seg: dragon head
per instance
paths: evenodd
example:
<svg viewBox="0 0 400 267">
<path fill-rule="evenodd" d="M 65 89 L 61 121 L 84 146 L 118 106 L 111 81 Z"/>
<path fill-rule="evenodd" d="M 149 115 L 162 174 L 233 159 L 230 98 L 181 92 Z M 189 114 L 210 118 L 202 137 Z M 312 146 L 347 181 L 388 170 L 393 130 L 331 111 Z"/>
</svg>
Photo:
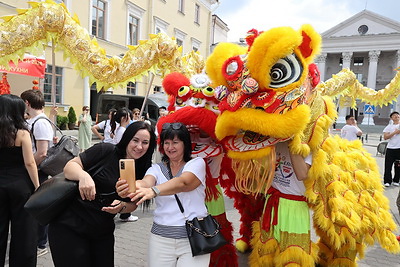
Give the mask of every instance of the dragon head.
<svg viewBox="0 0 400 267">
<path fill-rule="evenodd" d="M 254 39 L 250 50 L 234 44 L 223 43 L 217 46 L 206 62 L 206 70 L 216 88 L 215 89 L 216 98 L 220 101 L 219 107 L 221 114 L 218 118 L 215 130 L 217 138 L 223 142 L 230 157 L 245 160 L 264 157 L 270 153 L 272 147 L 277 143 L 297 138 L 300 140 L 302 133 L 310 119 L 310 108 L 307 104 L 310 90 L 318 83 L 318 72 L 313 64 L 309 67 L 320 48 L 321 36 L 309 25 L 303 25 L 299 31 L 286 27 L 274 28 L 265 32 L 253 34 Z"/>
</svg>

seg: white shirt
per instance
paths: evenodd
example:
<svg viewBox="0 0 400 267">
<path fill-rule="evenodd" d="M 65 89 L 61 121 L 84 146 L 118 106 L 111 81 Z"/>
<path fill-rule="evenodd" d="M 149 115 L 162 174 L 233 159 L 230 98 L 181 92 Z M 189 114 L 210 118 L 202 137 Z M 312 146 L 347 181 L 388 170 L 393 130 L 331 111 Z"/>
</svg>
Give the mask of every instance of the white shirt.
<svg viewBox="0 0 400 267">
<path fill-rule="evenodd" d="M 115 132 L 115 135 L 113 140 L 113 144 L 118 144 L 122 138 L 123 135 L 126 129 L 125 127 L 121 126 L 119 126 Z"/>
<path fill-rule="evenodd" d="M 350 125 L 346 124 L 341 130 L 341 137 L 350 141 L 353 141 L 358 139 L 357 133 L 361 131 L 359 128 L 353 125 Z"/>
<path fill-rule="evenodd" d="M 202 183 L 195 189 L 189 192 L 185 192 L 177 193 L 184 209 L 184 215 L 181 212 L 174 195 L 162 196 L 155 197 L 156 207 L 154 211 L 154 221 L 156 224 L 170 226 L 184 226 L 186 220 L 184 216 L 191 221 L 195 217 L 203 218 L 207 216 L 207 210 L 205 204 L 205 177 L 206 173 L 204 160 L 201 158 L 194 158 L 185 164 L 181 173 L 188 172 L 193 173 Z M 156 185 L 158 185 L 167 182 L 169 179 L 162 174 L 159 164 L 154 164 L 147 170 L 146 175 L 152 175 L 156 180 Z"/>
<path fill-rule="evenodd" d="M 395 134 L 394 136 L 387 140 L 388 142 L 387 148 L 395 149 L 400 148 L 400 136 L 399 134 Z M 400 125 L 398 124 L 393 124 L 386 126 L 383 131 L 383 133 L 391 133 L 395 131 L 397 129 L 399 129 Z"/>
<path fill-rule="evenodd" d="M 278 143 L 276 146 L 276 166 L 274 179 L 271 186 L 280 191 L 281 193 L 293 195 L 297 195 L 301 196 L 304 195 L 305 187 L 303 181 L 299 181 L 297 178 L 292 165 L 288 147 L 286 142 L 284 143 Z M 313 156 L 309 155 L 305 158 L 305 162 L 311 166 L 312 161 L 312 157 Z"/>
<path fill-rule="evenodd" d="M 32 118 L 27 120 L 29 130 L 31 130 L 33 122 L 34 124 L 34 130 L 33 134 L 35 138 L 36 141 L 48 141 L 48 147 L 54 146 L 53 145 L 53 141 L 54 131 L 52 126 L 49 121 L 45 120 L 47 119 L 42 119 L 36 120 L 41 117 L 47 118 L 47 116 L 43 113 L 41 113 L 36 116 Z M 36 151 L 36 146 L 34 142 L 34 139 L 32 137 L 32 149 L 34 154 Z"/>
<path fill-rule="evenodd" d="M 106 143 L 112 143 L 114 142 L 113 137 L 112 139 L 110 135 L 111 133 L 111 129 L 110 120 L 105 120 L 101 122 L 96 125 L 101 129 L 104 129 L 104 138 L 103 142 Z M 119 125 L 117 122 L 116 125 L 117 129 L 119 126 Z"/>
</svg>

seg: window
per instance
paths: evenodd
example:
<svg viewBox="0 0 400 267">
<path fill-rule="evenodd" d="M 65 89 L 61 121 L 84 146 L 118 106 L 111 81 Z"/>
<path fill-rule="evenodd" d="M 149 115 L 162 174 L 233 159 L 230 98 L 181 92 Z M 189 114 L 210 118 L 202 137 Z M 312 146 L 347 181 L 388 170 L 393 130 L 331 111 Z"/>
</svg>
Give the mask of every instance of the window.
<svg viewBox="0 0 400 267">
<path fill-rule="evenodd" d="M 178 11 L 183 14 L 184 14 L 184 0 L 179 0 L 178 3 L 179 1 L 178 6 L 179 4 L 178 8 Z"/>
<path fill-rule="evenodd" d="M 136 83 L 130 82 L 127 85 L 126 90 L 127 88 L 127 94 L 130 95 L 136 95 Z"/>
<path fill-rule="evenodd" d="M 161 92 L 161 86 L 154 86 L 153 93 Z"/>
<path fill-rule="evenodd" d="M 155 27 L 154 32 L 156 33 L 154 34 L 163 33 L 167 34 L 167 29 L 169 25 L 170 24 L 161 19 L 157 17 L 154 17 Z"/>
<path fill-rule="evenodd" d="M 184 41 L 186 37 L 187 34 L 184 32 L 176 28 L 174 28 L 174 37 L 175 35 L 177 45 L 182 47 L 182 54 L 183 52 L 183 47 Z"/>
<path fill-rule="evenodd" d="M 176 42 L 178 46 L 182 46 L 182 52 L 183 50 L 183 40 L 176 38 Z"/>
<path fill-rule="evenodd" d="M 200 41 L 192 37 L 191 39 L 192 45 L 192 50 L 196 52 L 200 49 L 201 43 Z"/>
<path fill-rule="evenodd" d="M 195 16 L 194 21 L 196 24 L 200 24 L 200 6 L 197 4 L 195 4 Z"/>
<path fill-rule="evenodd" d="M 93 35 L 100 38 L 105 38 L 105 26 L 106 6 L 106 2 L 105 2 L 101 0 L 93 0 L 92 13 L 92 35 Z"/>
<path fill-rule="evenodd" d="M 128 44 L 131 45 L 136 45 L 138 44 L 139 34 L 139 19 L 131 15 L 129 15 L 129 25 L 128 27 L 129 31 L 129 35 Z"/>
<path fill-rule="evenodd" d="M 43 90 L 45 102 L 53 102 L 52 95 L 52 77 L 53 79 L 52 72 L 52 65 L 47 65 L 45 73 L 44 84 L 44 90 Z M 63 68 L 61 67 L 56 67 L 55 71 L 56 87 L 55 98 L 56 96 L 56 103 L 61 103 L 62 87 L 63 82 L 62 78 Z"/>
<path fill-rule="evenodd" d="M 362 57 L 354 57 L 354 61 L 353 65 L 356 66 L 363 66 L 363 64 L 364 58 Z"/>
</svg>

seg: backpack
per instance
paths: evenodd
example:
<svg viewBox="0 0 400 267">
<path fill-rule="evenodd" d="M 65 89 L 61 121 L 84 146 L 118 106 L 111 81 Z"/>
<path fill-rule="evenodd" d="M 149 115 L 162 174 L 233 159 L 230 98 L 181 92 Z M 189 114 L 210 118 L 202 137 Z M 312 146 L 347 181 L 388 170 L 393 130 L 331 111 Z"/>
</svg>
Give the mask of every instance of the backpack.
<svg viewBox="0 0 400 267">
<path fill-rule="evenodd" d="M 47 155 L 45 159 L 39 164 L 38 169 L 50 176 L 54 176 L 62 172 L 64 167 L 68 161 L 79 155 L 79 150 L 78 141 L 76 137 L 64 135 L 62 132 L 52 121 L 45 117 L 40 117 L 32 123 L 31 133 L 36 147 L 36 140 L 33 134 L 34 126 L 37 120 L 41 119 L 45 119 L 51 123 L 61 134 L 61 137 L 57 144 L 47 150 Z"/>
</svg>

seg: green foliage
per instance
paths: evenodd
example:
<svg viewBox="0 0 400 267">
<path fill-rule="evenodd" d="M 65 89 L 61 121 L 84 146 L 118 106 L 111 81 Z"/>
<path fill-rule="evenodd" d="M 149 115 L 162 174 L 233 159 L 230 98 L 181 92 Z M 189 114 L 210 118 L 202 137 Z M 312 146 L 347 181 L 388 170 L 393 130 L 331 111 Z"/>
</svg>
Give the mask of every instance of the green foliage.
<svg viewBox="0 0 400 267">
<path fill-rule="evenodd" d="M 67 115 L 68 119 L 68 122 L 71 123 L 76 123 L 77 119 L 75 111 L 73 107 L 71 105 L 70 107 Z"/>
<path fill-rule="evenodd" d="M 67 123 L 68 123 L 68 118 L 67 116 L 63 116 L 57 115 L 57 125 L 60 129 L 65 128 Z"/>
</svg>

